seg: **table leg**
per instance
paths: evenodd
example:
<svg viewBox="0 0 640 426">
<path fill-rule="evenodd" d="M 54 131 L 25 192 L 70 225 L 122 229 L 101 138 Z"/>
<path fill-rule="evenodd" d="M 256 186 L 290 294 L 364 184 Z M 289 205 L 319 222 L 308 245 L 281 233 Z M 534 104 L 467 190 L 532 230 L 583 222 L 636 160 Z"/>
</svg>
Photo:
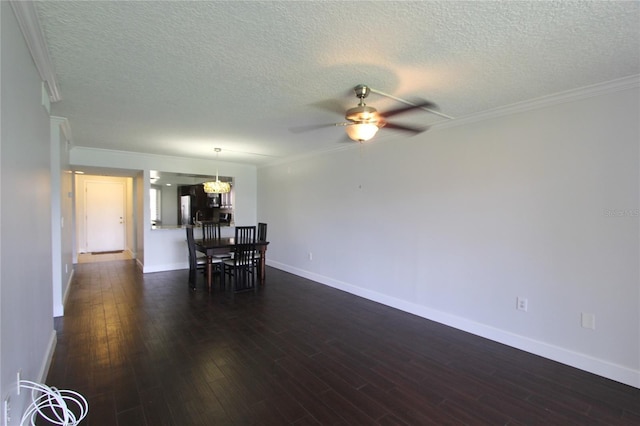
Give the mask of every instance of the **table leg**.
<svg viewBox="0 0 640 426">
<path fill-rule="evenodd" d="M 264 285 L 265 281 L 265 277 L 266 273 L 265 274 L 266 266 L 266 249 L 260 251 L 259 272 L 260 282 L 261 285 Z"/>
<path fill-rule="evenodd" d="M 213 267 L 212 256 L 207 256 L 207 283 L 209 292 L 211 292 L 212 287 L 213 273 Z"/>
</svg>

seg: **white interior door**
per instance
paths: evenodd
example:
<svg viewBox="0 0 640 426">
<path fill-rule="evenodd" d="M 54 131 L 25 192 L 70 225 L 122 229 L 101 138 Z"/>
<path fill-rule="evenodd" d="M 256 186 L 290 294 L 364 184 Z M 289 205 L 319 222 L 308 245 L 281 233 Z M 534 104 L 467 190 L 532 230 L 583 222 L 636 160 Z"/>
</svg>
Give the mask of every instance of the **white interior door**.
<svg viewBox="0 0 640 426">
<path fill-rule="evenodd" d="M 86 181 L 85 186 L 86 240 L 86 247 L 88 252 L 96 252 L 125 250 L 125 222 L 124 218 L 125 206 L 125 188 L 123 182 L 112 182 Z"/>
</svg>

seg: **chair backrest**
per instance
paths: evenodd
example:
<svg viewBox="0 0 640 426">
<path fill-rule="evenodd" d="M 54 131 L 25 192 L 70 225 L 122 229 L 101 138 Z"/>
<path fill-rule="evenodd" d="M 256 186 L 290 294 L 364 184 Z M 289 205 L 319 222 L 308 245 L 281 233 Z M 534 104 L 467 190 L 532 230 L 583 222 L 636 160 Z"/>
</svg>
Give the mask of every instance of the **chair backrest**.
<svg viewBox="0 0 640 426">
<path fill-rule="evenodd" d="M 267 224 L 265 223 L 258 223 L 257 234 L 257 240 L 261 242 L 266 242 L 267 240 Z"/>
<path fill-rule="evenodd" d="M 195 242 L 193 228 L 191 227 L 187 227 L 186 230 L 187 237 L 187 241 L 189 256 L 190 269 L 196 269 L 197 265 Z"/>
<path fill-rule="evenodd" d="M 219 239 L 221 236 L 220 226 L 219 222 L 213 221 L 203 221 L 202 224 L 203 235 L 203 239 Z"/>
<path fill-rule="evenodd" d="M 251 267 L 255 266 L 255 243 L 235 244 L 234 251 L 233 262 L 236 267 Z"/>
<path fill-rule="evenodd" d="M 235 226 L 235 244 L 255 244 L 256 226 Z"/>
</svg>

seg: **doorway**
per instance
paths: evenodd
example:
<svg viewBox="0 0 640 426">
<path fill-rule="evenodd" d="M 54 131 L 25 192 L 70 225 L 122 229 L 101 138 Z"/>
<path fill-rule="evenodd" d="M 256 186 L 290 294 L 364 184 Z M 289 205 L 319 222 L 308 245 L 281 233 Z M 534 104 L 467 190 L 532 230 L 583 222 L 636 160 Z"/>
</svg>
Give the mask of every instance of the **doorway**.
<svg viewBox="0 0 640 426">
<path fill-rule="evenodd" d="M 82 254 L 88 253 L 101 254 L 116 254 L 120 252 L 127 252 L 130 256 L 136 258 L 130 247 L 134 247 L 133 235 L 134 231 L 133 188 L 133 179 L 129 177 L 89 175 L 76 175 L 76 215 L 75 219 L 76 231 L 76 262 Z"/>
</svg>

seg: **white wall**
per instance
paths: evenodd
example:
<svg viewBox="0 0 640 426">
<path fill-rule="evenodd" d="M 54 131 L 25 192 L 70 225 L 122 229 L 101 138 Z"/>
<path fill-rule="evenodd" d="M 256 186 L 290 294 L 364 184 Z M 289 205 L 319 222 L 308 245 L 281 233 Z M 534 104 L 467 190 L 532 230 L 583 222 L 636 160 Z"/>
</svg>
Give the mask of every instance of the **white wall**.
<svg viewBox="0 0 640 426">
<path fill-rule="evenodd" d="M 149 172 L 140 171 L 136 176 L 134 182 L 135 227 L 136 258 L 142 267 L 144 263 L 140 260 L 145 258 L 145 252 L 144 248 L 145 238 L 144 238 L 146 231 L 141 224 L 144 224 L 145 209 L 145 205 L 146 193 L 148 193 L 148 189 L 145 190 L 145 186 L 144 181 L 149 179 Z M 147 179 L 145 179 L 145 174 Z"/>
<path fill-rule="evenodd" d="M 135 203 L 136 196 L 135 187 L 133 178 L 126 180 L 126 193 L 125 197 L 126 201 L 125 213 L 126 227 L 126 248 L 130 251 L 133 258 L 137 258 L 136 247 L 136 239 L 135 235 L 136 227 L 135 213 L 136 209 L 136 201 Z"/>
<path fill-rule="evenodd" d="M 258 219 L 269 223 L 268 264 L 314 280 L 635 386 L 640 388 L 639 197 L 639 92 L 637 84 L 630 89 L 560 103 L 533 110 L 430 131 L 410 138 L 382 136 L 378 142 L 326 155 L 258 169 Z M 595 314 L 596 330 L 581 327 L 581 313 Z M 528 298 L 528 313 L 516 310 L 517 296 Z"/>
<path fill-rule="evenodd" d="M 69 138 L 64 130 L 68 128 L 68 121 L 57 117 L 51 117 L 51 189 L 52 199 L 51 214 L 52 236 L 52 268 L 53 304 L 54 316 L 58 317 L 64 315 L 64 304 L 73 273 L 73 258 L 74 214 L 73 210 L 74 200 L 73 177 L 68 164 L 68 154 Z"/>
<path fill-rule="evenodd" d="M 136 257 L 144 272 L 153 272 L 188 268 L 186 237 L 184 229 L 166 230 L 151 230 L 149 208 L 150 170 L 169 172 L 211 175 L 213 165 L 210 160 L 205 160 L 163 156 L 75 147 L 70 151 L 70 161 L 72 165 L 114 168 L 129 170 L 140 170 L 134 186 L 145 195 L 137 195 L 136 206 L 140 209 L 136 212 L 137 242 L 138 248 Z M 256 204 L 257 196 L 256 167 L 232 163 L 216 162 L 220 175 L 234 177 L 234 202 L 235 224 L 240 225 L 256 224 Z M 231 232 L 230 228 L 223 228 L 223 232 Z"/>
<path fill-rule="evenodd" d="M 42 94 L 41 81 L 9 3 L 3 0 L 0 4 L 1 105 L 0 110 L 0 233 L 0 394 L 3 400 L 10 395 L 12 412 L 21 413 L 27 406 L 28 392 L 16 393 L 16 374 L 21 369 L 23 379 L 42 381 L 55 343 L 55 333 L 53 329 L 52 248 L 50 157 L 50 121 L 47 111 L 41 106 Z M 14 415 L 10 424 L 16 425 L 19 417 Z"/>
</svg>

